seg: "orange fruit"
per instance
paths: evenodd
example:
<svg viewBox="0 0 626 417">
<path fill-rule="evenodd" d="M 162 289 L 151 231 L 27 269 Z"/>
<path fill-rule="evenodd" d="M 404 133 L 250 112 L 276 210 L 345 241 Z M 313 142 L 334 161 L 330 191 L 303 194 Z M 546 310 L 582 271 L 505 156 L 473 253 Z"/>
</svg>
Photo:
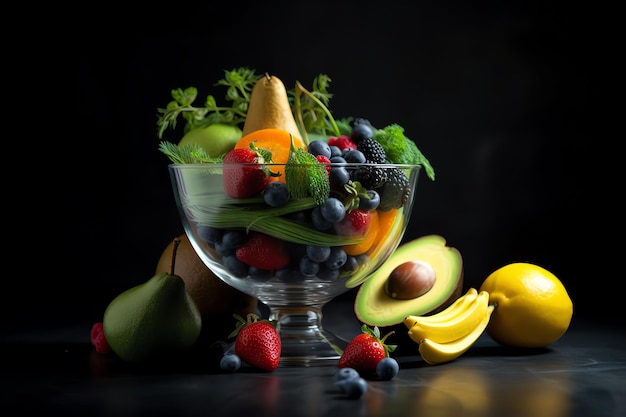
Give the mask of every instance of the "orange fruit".
<svg viewBox="0 0 626 417">
<path fill-rule="evenodd" d="M 280 129 L 268 128 L 254 131 L 245 135 L 236 143 L 235 148 L 248 148 L 253 141 L 256 147 L 268 150 L 272 152 L 272 161 L 276 164 L 286 164 L 289 156 L 292 135 L 287 131 Z M 280 174 L 279 180 L 284 181 L 284 167 L 272 167 L 271 170 Z M 293 136 L 293 142 L 295 147 L 305 148 L 304 144 L 300 138 Z"/>
<path fill-rule="evenodd" d="M 503 266 L 491 273 L 481 285 L 480 291 L 487 291 L 489 295 L 489 303 L 496 305 L 486 331 L 489 336 L 497 342 L 507 346 L 527 348 L 537 348 L 546 347 L 561 337 L 569 327 L 573 314 L 573 303 L 564 285 L 554 274 L 542 267 L 534 264 L 519 262 Z"/>
<path fill-rule="evenodd" d="M 254 131 L 240 138 L 234 148 L 246 148 L 250 146 L 250 143 L 255 142 L 255 147 L 266 149 L 272 152 L 272 159 L 274 163 L 281 164 L 287 163 L 289 155 L 292 134 L 284 130 L 271 128 Z M 305 148 L 303 141 L 299 138 L 293 135 L 293 140 L 295 148 Z"/>
<path fill-rule="evenodd" d="M 382 238 L 389 234 L 391 229 L 395 225 L 396 219 L 399 214 L 399 209 L 392 209 L 385 211 L 378 211 L 378 236 L 381 238 L 378 240 L 382 240 Z"/>
</svg>

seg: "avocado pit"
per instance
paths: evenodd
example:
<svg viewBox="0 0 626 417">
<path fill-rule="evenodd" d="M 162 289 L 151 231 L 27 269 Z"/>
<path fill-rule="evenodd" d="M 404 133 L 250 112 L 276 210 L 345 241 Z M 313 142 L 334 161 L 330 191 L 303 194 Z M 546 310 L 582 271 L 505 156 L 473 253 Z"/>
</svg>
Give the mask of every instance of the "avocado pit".
<svg viewBox="0 0 626 417">
<path fill-rule="evenodd" d="M 426 262 L 419 260 L 412 260 L 398 265 L 391 273 L 385 284 L 385 291 L 389 297 L 401 300 L 407 300 L 419 297 L 431 290 L 435 283 L 436 275 L 434 270 L 431 265 Z"/>
</svg>

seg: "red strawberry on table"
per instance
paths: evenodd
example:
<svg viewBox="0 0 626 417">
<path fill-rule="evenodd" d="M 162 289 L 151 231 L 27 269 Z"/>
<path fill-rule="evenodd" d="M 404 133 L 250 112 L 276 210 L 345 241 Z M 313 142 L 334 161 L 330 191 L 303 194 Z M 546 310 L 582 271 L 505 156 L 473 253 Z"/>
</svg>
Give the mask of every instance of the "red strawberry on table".
<svg viewBox="0 0 626 417">
<path fill-rule="evenodd" d="M 261 320 L 255 313 L 249 313 L 244 320 L 241 316 L 235 314 L 234 316 L 237 320 L 237 328 L 229 337 L 236 337 L 234 346 L 236 353 L 240 359 L 253 366 L 266 371 L 273 371 L 278 367 L 282 348 L 281 340 L 274 324 L 267 320 Z"/>
<path fill-rule="evenodd" d="M 352 368 L 358 371 L 361 375 L 368 374 L 375 374 L 377 365 L 379 361 L 389 356 L 389 353 L 395 351 L 396 345 L 386 345 L 385 341 L 387 337 L 394 333 L 393 330 L 381 338 L 380 331 L 378 327 L 371 328 L 364 324 L 361 327 L 363 333 L 356 336 L 352 339 L 346 347 L 341 356 L 338 363 L 338 368 Z"/>
<path fill-rule="evenodd" d="M 247 164 L 262 164 L 267 162 L 260 152 L 259 153 L 252 143 L 250 148 L 237 148 L 230 151 L 224 156 L 223 183 L 226 194 L 233 198 L 245 198 L 259 195 L 265 188 L 270 181 L 270 174 L 268 169 L 262 165 L 256 166 Z"/>
<path fill-rule="evenodd" d="M 288 249 L 284 241 L 260 232 L 249 232 L 247 240 L 241 246 L 236 249 L 236 257 L 241 261 L 251 266 L 264 270 L 274 270 L 281 269 L 287 266 L 290 260 Z"/>
</svg>

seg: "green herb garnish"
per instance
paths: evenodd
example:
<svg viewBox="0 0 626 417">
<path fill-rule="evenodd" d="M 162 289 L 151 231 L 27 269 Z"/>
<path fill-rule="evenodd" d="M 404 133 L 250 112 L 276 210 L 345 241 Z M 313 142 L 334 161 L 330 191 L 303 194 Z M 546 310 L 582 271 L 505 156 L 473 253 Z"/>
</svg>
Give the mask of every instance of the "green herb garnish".
<svg viewBox="0 0 626 417">
<path fill-rule="evenodd" d="M 290 146 L 290 151 L 287 163 L 285 166 L 285 180 L 287 188 L 292 198 L 299 199 L 312 196 L 317 205 L 323 204 L 330 194 L 330 183 L 328 174 L 325 168 L 316 158 L 316 157 L 304 149 L 295 147 L 292 138 Z"/>
<path fill-rule="evenodd" d="M 423 166 L 427 175 L 431 180 L 435 181 L 435 175 L 434 170 L 428 160 L 418 148 L 414 141 L 404 135 L 404 128 L 397 124 L 392 124 L 384 128 L 376 130 L 374 134 L 373 139 L 380 143 L 384 149 L 389 162 L 399 164 L 413 164 Z"/>
</svg>

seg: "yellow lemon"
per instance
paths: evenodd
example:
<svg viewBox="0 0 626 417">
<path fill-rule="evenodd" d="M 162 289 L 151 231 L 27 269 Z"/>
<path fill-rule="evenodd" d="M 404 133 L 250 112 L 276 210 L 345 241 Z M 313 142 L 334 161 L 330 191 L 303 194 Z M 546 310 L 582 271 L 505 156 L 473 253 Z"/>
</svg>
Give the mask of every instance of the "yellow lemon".
<svg viewBox="0 0 626 417">
<path fill-rule="evenodd" d="M 489 303 L 497 305 L 486 330 L 487 334 L 498 343 L 508 346 L 527 348 L 538 348 L 545 347 L 558 339 L 565 333 L 569 326 L 573 315 L 573 304 L 563 283 L 551 272 L 537 265 L 521 262 L 508 264 L 496 270 L 489 275 L 480 287 L 480 291 L 487 291 L 489 295 Z"/>
</svg>

